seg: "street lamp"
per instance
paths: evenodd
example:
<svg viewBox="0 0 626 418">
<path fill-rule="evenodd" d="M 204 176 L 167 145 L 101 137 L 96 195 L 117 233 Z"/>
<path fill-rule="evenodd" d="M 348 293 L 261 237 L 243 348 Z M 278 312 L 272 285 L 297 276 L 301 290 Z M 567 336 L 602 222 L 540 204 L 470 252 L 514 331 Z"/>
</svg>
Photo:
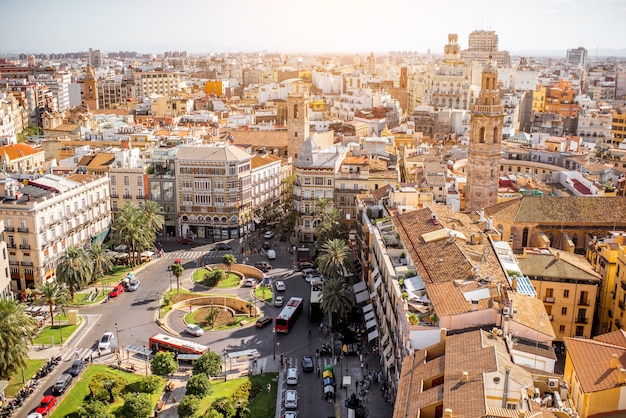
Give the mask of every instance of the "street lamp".
<svg viewBox="0 0 626 418">
<path fill-rule="evenodd" d="M 159 292 L 156 292 L 157 296 L 157 305 L 158 315 L 158 319 L 160 319 L 161 318 L 160 313 L 160 296 Z"/>
<path fill-rule="evenodd" d="M 268 396 L 268 416 L 270 417 L 272 416 L 271 411 L 271 383 L 269 383 L 267 384 Z"/>
<path fill-rule="evenodd" d="M 118 352 L 122 353 L 121 352 L 121 345 L 119 337 L 119 332 L 118 323 L 115 323 L 116 335 L 116 337 L 118 345 Z"/>
<path fill-rule="evenodd" d="M 63 341 L 62 327 L 61 322 L 61 316 L 60 311 L 57 315 L 58 319 L 58 325 L 60 332 L 60 342 L 62 345 Z"/>
<path fill-rule="evenodd" d="M 148 356 L 146 355 L 144 355 L 145 370 L 145 374 L 147 377 L 148 373 Z M 146 345 L 143 345 L 144 353 L 145 354 L 147 353 L 147 349 Z"/>
<path fill-rule="evenodd" d="M 277 359 L 276 358 L 276 330 L 274 327 L 272 331 L 273 335 L 273 360 Z"/>
<path fill-rule="evenodd" d="M 170 266 L 169 273 L 170 288 L 169 290 L 171 293 L 172 289 L 172 273 L 171 268 Z"/>
<path fill-rule="evenodd" d="M 227 378 L 227 373 L 226 362 L 227 352 L 226 348 L 223 349 L 223 353 L 224 361 L 223 360 L 224 368 L 224 379 L 226 382 Z"/>
</svg>

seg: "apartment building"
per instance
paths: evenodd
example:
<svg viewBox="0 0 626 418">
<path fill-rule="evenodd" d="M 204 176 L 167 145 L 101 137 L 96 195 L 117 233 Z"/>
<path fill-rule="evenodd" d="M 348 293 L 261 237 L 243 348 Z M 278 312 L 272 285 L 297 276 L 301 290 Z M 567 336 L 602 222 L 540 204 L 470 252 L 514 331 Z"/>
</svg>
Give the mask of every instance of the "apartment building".
<svg viewBox="0 0 626 418">
<path fill-rule="evenodd" d="M 623 144 L 626 138 L 626 110 L 619 108 L 612 111 L 611 129 L 612 139 L 613 143 L 618 144 Z"/>
<path fill-rule="evenodd" d="M 16 292 L 29 288 L 36 288 L 46 281 L 54 279 L 57 260 L 69 246 L 87 246 L 92 243 L 104 240 L 109 230 L 111 221 L 109 194 L 109 178 L 105 176 L 75 174 L 64 178 L 52 174 L 30 180 L 25 185 L 3 174 L 0 178 L 0 217 L 5 222 L 3 238 L 7 245 L 11 276 L 11 290 Z"/>
<path fill-rule="evenodd" d="M 523 274 L 529 278 L 537 293 L 537 297 L 543 301 L 547 315 L 552 323 L 556 337 L 556 341 L 562 341 L 567 337 L 591 338 L 597 299 L 602 278 L 587 261 L 584 256 L 550 248 L 526 248 L 523 254 L 517 256 L 517 261 Z"/>
<path fill-rule="evenodd" d="M 149 193 L 149 199 L 155 202 L 163 209 L 164 223 L 164 234 L 167 236 L 180 236 L 180 228 L 178 222 L 178 190 L 175 175 L 175 159 L 180 146 L 176 146 L 169 148 L 154 148 L 149 151 L 146 160 L 146 172 L 148 175 L 147 181 Z"/>
<path fill-rule="evenodd" d="M 18 143 L 0 147 L 0 162 L 2 170 L 9 173 L 27 174 L 32 173 L 37 173 L 43 169 L 45 160 L 45 152 L 41 149 L 35 148 L 25 143 Z"/>
<path fill-rule="evenodd" d="M 564 381 L 569 387 L 568 395 L 572 404 L 572 408 L 581 418 L 605 416 L 610 417 L 617 417 L 622 416 L 626 413 L 624 387 L 626 380 L 626 334 L 620 329 L 589 339 L 565 338 L 566 354 L 567 352 L 564 371 Z"/>
<path fill-rule="evenodd" d="M 282 182 L 286 177 L 287 172 L 282 169 L 282 159 L 272 154 L 261 154 L 259 155 L 254 155 L 251 160 L 251 174 L 252 184 L 251 192 L 254 221 L 261 219 L 263 212 L 270 209 L 274 209 L 280 206 L 282 194 Z M 247 225 L 251 221 L 248 216 Z"/>
<path fill-rule="evenodd" d="M 140 156 L 140 150 L 135 148 L 123 149 L 114 153 L 115 158 L 112 164 L 108 168 L 111 186 L 111 209 L 114 215 L 126 202 L 138 208 L 143 205 L 149 196 L 148 181 L 148 176 Z"/>
<path fill-rule="evenodd" d="M 239 237 L 249 230 L 252 217 L 252 155 L 232 145 L 220 146 L 181 146 L 176 153 L 175 161 L 175 179 L 178 192 L 177 201 L 177 213 L 181 236 L 192 236 L 217 240 Z"/>
<path fill-rule="evenodd" d="M 485 66 L 489 61 L 493 61 L 497 66 L 504 67 L 508 67 L 510 64 L 510 55 L 508 51 L 502 51 L 498 50 L 498 36 L 495 31 L 479 30 L 473 30 L 468 37 L 468 49 L 460 51 L 461 58 L 467 61 L 476 61 Z"/>
<path fill-rule="evenodd" d="M 13 294 L 11 288 L 11 278 L 9 260 L 7 247 L 6 242 L 4 239 L 0 241 L 0 299 L 13 299 Z M 0 236 L 4 237 L 4 233 L 5 229 L 4 225 L 4 221 L 0 218 Z"/>
<path fill-rule="evenodd" d="M 161 96 L 174 96 L 181 88 L 181 80 L 180 73 L 176 72 L 154 71 L 148 71 L 144 72 L 136 71 L 132 75 L 138 97 L 148 97 L 153 94 Z"/>
</svg>

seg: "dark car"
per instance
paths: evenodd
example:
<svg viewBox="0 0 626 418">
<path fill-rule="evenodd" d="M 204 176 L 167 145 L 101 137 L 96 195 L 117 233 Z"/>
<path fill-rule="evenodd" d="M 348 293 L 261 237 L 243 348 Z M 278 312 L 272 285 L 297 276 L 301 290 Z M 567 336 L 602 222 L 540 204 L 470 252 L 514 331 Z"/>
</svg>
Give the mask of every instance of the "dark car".
<svg viewBox="0 0 626 418">
<path fill-rule="evenodd" d="M 272 266 L 266 261 L 260 261 L 255 263 L 255 267 L 263 272 L 266 272 L 272 269 Z"/>
<path fill-rule="evenodd" d="M 263 249 L 267 249 L 266 250 L 271 248 L 271 245 L 269 241 L 265 241 L 263 245 Z"/>
<path fill-rule="evenodd" d="M 310 356 L 303 356 L 302 359 L 302 367 L 303 371 L 308 372 L 313 372 L 314 370 L 314 362 L 312 357 Z"/>
<path fill-rule="evenodd" d="M 215 249 L 218 250 L 222 251 L 225 250 L 230 250 L 232 249 L 231 245 L 224 243 L 218 243 L 217 245 L 216 243 Z"/>
<path fill-rule="evenodd" d="M 189 238 L 183 238 L 179 240 L 179 244 L 184 245 L 191 245 L 193 244 L 193 240 Z"/>
<path fill-rule="evenodd" d="M 117 285 L 109 294 L 110 297 L 116 297 L 120 295 L 120 294 L 124 292 L 124 287 L 121 285 Z"/>
<path fill-rule="evenodd" d="M 63 373 L 58 379 L 54 386 L 53 385 L 52 391 L 55 395 L 59 395 L 65 392 L 65 391 L 68 387 L 73 379 L 72 375 L 68 373 Z"/>
<path fill-rule="evenodd" d="M 39 406 L 36 408 L 36 412 L 41 414 L 45 416 L 49 414 L 55 405 L 56 403 L 56 397 L 51 395 L 47 395 L 42 398 L 42 399 Z"/>
<path fill-rule="evenodd" d="M 78 375 L 83 368 L 83 361 L 81 360 L 75 360 L 72 364 L 67 373 L 71 375 L 72 376 L 78 376 Z"/>
<path fill-rule="evenodd" d="M 263 316 L 257 320 L 255 325 L 259 328 L 262 328 L 272 323 L 273 321 L 271 317 Z"/>
</svg>

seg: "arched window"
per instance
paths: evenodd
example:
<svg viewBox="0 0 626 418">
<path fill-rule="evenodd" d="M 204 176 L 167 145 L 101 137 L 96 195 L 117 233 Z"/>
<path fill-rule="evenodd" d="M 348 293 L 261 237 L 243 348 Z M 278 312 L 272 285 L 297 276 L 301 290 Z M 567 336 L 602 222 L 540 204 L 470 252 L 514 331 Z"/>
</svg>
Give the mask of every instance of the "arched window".
<svg viewBox="0 0 626 418">
<path fill-rule="evenodd" d="M 500 141 L 499 136 L 498 127 L 494 127 L 493 138 L 493 143 L 499 143 Z"/>
<path fill-rule="evenodd" d="M 479 142 L 481 143 L 485 143 L 485 128 L 483 127 L 481 127 L 479 131 Z"/>
<path fill-rule="evenodd" d="M 524 228 L 522 234 L 522 247 L 527 247 L 528 245 L 528 240 L 529 230 L 528 228 Z"/>
<path fill-rule="evenodd" d="M 574 245 L 574 248 L 578 247 L 577 246 L 578 240 L 578 236 L 577 234 L 573 234 L 572 239 L 571 239 Z"/>
<path fill-rule="evenodd" d="M 297 118 L 298 118 L 298 106 L 299 105 L 295 104 L 293 110 L 294 110 L 293 114 L 294 116 L 292 117 Z"/>
</svg>

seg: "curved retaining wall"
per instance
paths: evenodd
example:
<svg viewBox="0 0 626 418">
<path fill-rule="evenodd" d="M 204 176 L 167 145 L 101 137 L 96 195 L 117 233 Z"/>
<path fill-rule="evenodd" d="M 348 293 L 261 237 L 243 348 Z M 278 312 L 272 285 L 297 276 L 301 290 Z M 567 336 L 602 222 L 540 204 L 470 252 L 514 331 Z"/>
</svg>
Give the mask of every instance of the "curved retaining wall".
<svg viewBox="0 0 626 418">
<path fill-rule="evenodd" d="M 212 296 L 202 296 L 175 303 L 170 310 L 181 309 L 190 306 L 225 306 L 235 311 L 242 312 L 243 314 L 247 314 L 251 311 L 253 316 L 257 316 L 260 314 L 260 310 L 254 305 L 250 308 L 248 306 L 248 301 L 227 296 L 216 295 Z"/>
</svg>

